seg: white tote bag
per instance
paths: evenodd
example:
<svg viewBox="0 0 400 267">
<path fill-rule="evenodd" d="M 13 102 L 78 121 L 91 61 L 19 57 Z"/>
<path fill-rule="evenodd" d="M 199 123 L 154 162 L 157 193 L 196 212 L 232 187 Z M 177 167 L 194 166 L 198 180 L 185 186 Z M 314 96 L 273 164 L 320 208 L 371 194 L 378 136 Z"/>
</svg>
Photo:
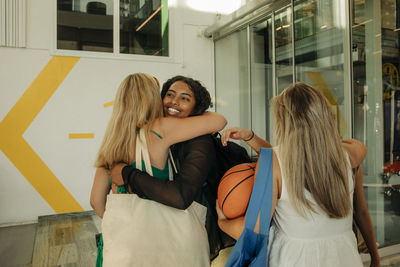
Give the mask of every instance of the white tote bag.
<svg viewBox="0 0 400 267">
<path fill-rule="evenodd" d="M 102 229 L 104 245 L 103 250 L 103 267 L 142 266 L 171 266 L 178 267 L 182 266 L 199 267 L 210 266 L 209 248 L 206 230 L 204 226 L 206 207 L 194 201 L 187 210 L 181 210 L 170 207 L 151 200 L 141 199 L 135 194 L 108 194 L 106 208 L 102 222 Z M 146 171 L 152 176 L 151 165 L 144 132 L 140 129 L 136 142 L 136 156 L 137 168 L 141 169 L 142 156 L 145 163 Z M 170 179 L 172 179 L 171 165 L 170 172 Z"/>
</svg>

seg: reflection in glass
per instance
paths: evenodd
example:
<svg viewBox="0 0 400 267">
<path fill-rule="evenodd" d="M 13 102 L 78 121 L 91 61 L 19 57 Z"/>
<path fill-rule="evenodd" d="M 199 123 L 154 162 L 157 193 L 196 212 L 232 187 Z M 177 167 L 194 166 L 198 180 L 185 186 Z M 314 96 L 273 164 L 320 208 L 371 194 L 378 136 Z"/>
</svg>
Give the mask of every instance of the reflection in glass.
<svg viewBox="0 0 400 267">
<path fill-rule="evenodd" d="M 237 126 L 249 129 L 251 128 L 249 74 L 247 28 L 233 33 L 215 42 L 216 86 L 216 112 L 225 116 L 228 121 L 227 127 L 233 126 Z M 247 146 L 245 142 L 242 142 L 242 145 Z"/>
<path fill-rule="evenodd" d="M 354 122 L 354 132 L 356 138 L 364 141 L 369 149 L 364 169 L 365 190 L 367 198 L 367 202 L 372 218 L 379 247 L 384 247 L 400 243 L 400 182 L 400 94 L 399 73 L 400 61 L 399 10 L 398 1 L 394 0 L 368 1 L 362 0 L 353 0 L 352 45 L 353 52 Z"/>
<path fill-rule="evenodd" d="M 272 132 L 271 117 L 269 106 L 269 101 L 273 96 L 273 56 L 272 21 L 271 18 L 251 26 L 250 28 L 251 32 L 251 82 L 251 97 L 252 119 L 252 130 L 257 133 L 257 135 L 267 140 L 271 140 L 270 132 Z"/>
<path fill-rule="evenodd" d="M 133 54 L 138 54 L 158 56 L 168 56 L 168 5 L 167 0 L 145 0 L 141 1 L 137 0 L 120 0 L 120 53 Z"/>
<path fill-rule="evenodd" d="M 338 128 L 342 136 L 350 136 L 350 129 L 349 121 L 345 120 L 350 111 L 350 107 L 344 103 L 349 103 L 345 93 L 344 66 L 344 29 L 336 25 L 344 25 L 338 20 L 343 18 L 342 11 L 339 7 L 339 1 L 321 0 L 294 0 L 294 21 L 295 43 L 295 68 L 297 81 L 304 81 L 310 84 L 323 93 L 329 101 L 336 115 L 338 124 Z"/>
<path fill-rule="evenodd" d="M 94 2 L 75 0 L 57 0 L 57 49 L 78 50 L 90 51 L 113 52 L 113 1 L 111 0 L 99 2 Z"/>
<path fill-rule="evenodd" d="M 290 7 L 289 7 L 275 13 L 275 45 L 276 67 L 276 85 L 278 92 L 278 94 L 293 83 L 293 73 L 292 50 L 292 41 L 291 20 L 291 11 Z"/>
</svg>

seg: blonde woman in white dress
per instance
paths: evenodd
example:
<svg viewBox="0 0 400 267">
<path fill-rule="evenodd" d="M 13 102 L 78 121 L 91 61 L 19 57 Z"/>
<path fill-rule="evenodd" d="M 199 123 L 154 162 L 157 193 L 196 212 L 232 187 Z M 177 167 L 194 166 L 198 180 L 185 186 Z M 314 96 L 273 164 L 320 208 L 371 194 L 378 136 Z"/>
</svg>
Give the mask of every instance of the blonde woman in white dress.
<svg viewBox="0 0 400 267">
<path fill-rule="evenodd" d="M 358 252 L 356 238 L 352 230 L 353 212 L 371 255 L 371 266 L 379 266 L 379 258 L 373 228 L 365 200 L 362 183 L 362 171 L 360 167 L 356 176 L 351 170 L 360 166 L 367 152 L 366 145 L 354 139 L 341 140 L 329 102 L 319 91 L 304 83 L 295 83 L 272 100 L 276 135 L 278 146 L 273 149 L 273 186 L 272 223 L 269 242 L 268 263 L 270 267 L 299 266 L 313 267 L 362 266 L 362 262 Z M 261 147 L 272 147 L 268 142 L 254 135 L 252 131 L 236 127 L 226 129 L 222 136 L 224 143 L 230 138 L 247 141 L 250 146 L 258 152 Z M 217 204 L 220 228 L 237 240 L 244 228 L 245 217 L 227 221 Z M 259 232 L 259 220 L 254 231 Z"/>
</svg>

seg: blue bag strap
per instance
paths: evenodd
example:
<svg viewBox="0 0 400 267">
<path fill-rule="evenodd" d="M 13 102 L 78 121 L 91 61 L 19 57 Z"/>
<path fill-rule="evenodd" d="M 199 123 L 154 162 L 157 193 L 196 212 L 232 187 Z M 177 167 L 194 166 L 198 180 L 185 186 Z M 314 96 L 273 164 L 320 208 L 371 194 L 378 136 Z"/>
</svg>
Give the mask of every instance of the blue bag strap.
<svg viewBox="0 0 400 267">
<path fill-rule="evenodd" d="M 269 152 L 271 156 L 270 170 L 266 172 L 266 186 L 264 194 L 264 200 L 263 198 L 260 214 L 260 218 L 264 218 L 266 219 L 260 220 L 260 233 L 266 235 L 270 232 L 269 231 L 271 219 L 272 201 L 273 197 L 273 182 L 272 157 L 272 149 L 262 148 L 261 149 L 261 154 L 263 150 L 269 150 Z"/>
<path fill-rule="evenodd" d="M 245 223 L 245 227 L 253 232 L 257 219 L 258 215 L 262 206 L 266 206 L 264 202 L 265 196 L 267 194 L 266 189 L 268 181 L 272 181 L 272 149 L 261 149 L 258 169 L 257 176 L 255 180 L 247 211 L 246 216 Z M 271 202 L 269 205 L 269 210 L 271 210 Z M 272 193 L 270 193 L 271 199 L 270 203 L 272 200 Z M 272 186 L 270 191 L 272 192 Z"/>
</svg>

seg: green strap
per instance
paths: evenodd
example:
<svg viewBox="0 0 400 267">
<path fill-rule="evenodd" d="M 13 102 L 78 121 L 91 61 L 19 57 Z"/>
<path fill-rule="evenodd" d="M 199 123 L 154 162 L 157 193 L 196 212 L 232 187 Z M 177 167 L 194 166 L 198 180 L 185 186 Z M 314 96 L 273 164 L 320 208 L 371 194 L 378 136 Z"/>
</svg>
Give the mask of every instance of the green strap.
<svg viewBox="0 0 400 267">
<path fill-rule="evenodd" d="M 127 193 L 127 190 L 125 185 L 121 185 L 123 186 L 118 186 L 117 189 L 117 194 L 123 193 Z M 150 131 L 152 132 L 161 139 L 163 138 L 163 137 L 153 130 Z M 112 181 L 110 178 L 110 183 L 111 185 Z"/>
<path fill-rule="evenodd" d="M 127 191 L 125 185 L 121 185 L 123 186 L 118 186 L 117 189 L 117 194 L 124 193 L 128 192 Z"/>
<path fill-rule="evenodd" d="M 163 137 L 153 130 L 150 131 L 152 132 L 161 139 L 163 139 Z"/>
<path fill-rule="evenodd" d="M 102 267 L 103 263 L 103 239 L 101 234 L 100 237 L 97 243 L 97 252 L 96 267 Z"/>
<path fill-rule="evenodd" d="M 153 130 L 150 131 L 155 134 L 155 135 L 161 139 L 163 139 L 163 137 L 159 134 Z M 140 132 L 137 130 L 136 133 L 137 134 Z"/>
</svg>

